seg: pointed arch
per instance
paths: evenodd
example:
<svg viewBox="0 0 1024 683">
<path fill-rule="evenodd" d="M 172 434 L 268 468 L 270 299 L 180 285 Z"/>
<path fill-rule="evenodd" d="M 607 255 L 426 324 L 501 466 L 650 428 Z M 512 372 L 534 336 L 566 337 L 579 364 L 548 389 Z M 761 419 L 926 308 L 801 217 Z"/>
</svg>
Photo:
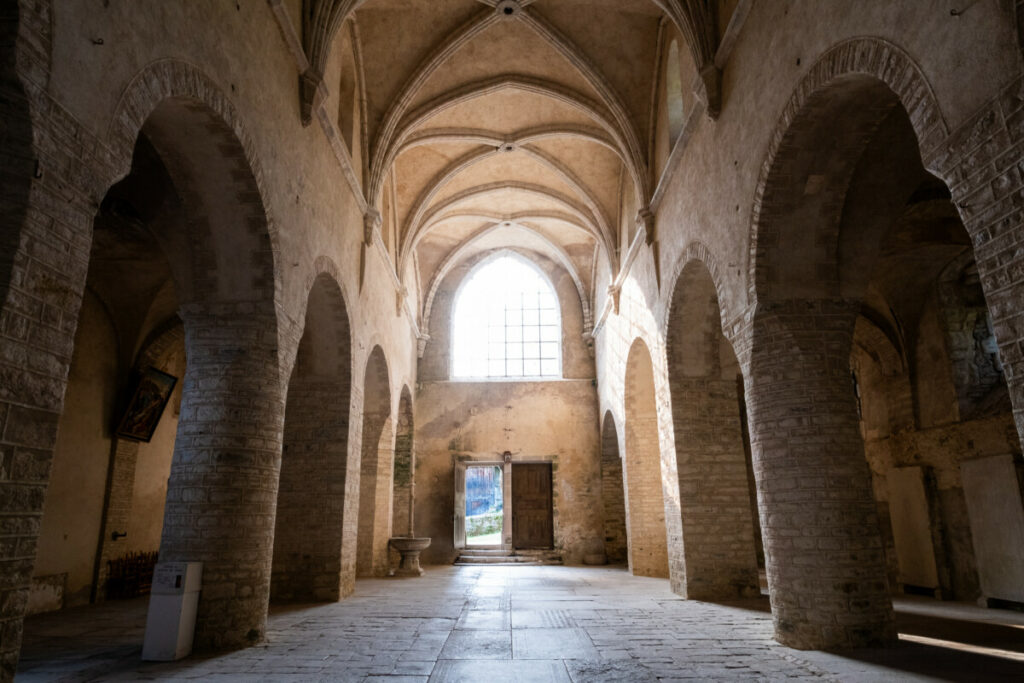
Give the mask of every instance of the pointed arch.
<svg viewBox="0 0 1024 683">
<path fill-rule="evenodd" d="M 429 334 L 431 312 L 435 296 L 443 281 L 455 266 L 463 259 L 465 252 L 469 250 L 473 244 L 495 231 L 506 226 L 500 222 L 485 227 L 473 233 L 448 254 L 436 270 L 427 289 L 423 304 L 422 329 L 424 333 Z M 569 273 L 576 287 L 583 310 L 584 329 L 588 331 L 593 320 L 588 298 L 577 270 L 568 254 L 560 247 L 538 232 L 532 231 L 551 249 L 550 256 Z M 520 229 L 529 230 L 524 225 Z"/>
</svg>

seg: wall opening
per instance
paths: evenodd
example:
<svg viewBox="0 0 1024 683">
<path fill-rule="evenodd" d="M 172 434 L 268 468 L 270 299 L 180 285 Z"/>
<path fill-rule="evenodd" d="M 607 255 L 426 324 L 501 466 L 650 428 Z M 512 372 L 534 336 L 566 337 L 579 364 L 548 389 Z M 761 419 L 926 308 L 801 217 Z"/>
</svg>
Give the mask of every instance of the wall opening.
<svg viewBox="0 0 1024 683">
<path fill-rule="evenodd" d="M 623 468 L 617 433 L 613 416 L 610 411 L 605 414 L 601 443 L 601 488 L 604 550 L 606 561 L 611 564 L 619 564 L 628 562 L 628 548 L 626 528 L 625 495 L 623 479 Z"/>
<path fill-rule="evenodd" d="M 711 274 L 702 262 L 694 260 L 685 265 L 675 285 L 666 340 L 676 454 L 682 546 L 668 549 L 673 580 L 685 597 L 697 599 L 718 600 L 759 594 L 759 583 L 755 521 L 756 500 L 752 500 L 748 448 L 745 442 L 741 370 L 731 345 L 722 332 L 719 303 Z"/>
<path fill-rule="evenodd" d="M 652 359 L 645 343 L 638 339 L 633 343 L 627 360 L 625 384 L 625 469 L 629 567 L 635 575 L 667 578 L 669 574 L 664 497 Z"/>
<path fill-rule="evenodd" d="M 287 394 L 281 468 L 275 524 L 271 589 L 271 599 L 297 601 L 337 600 L 344 596 L 343 543 L 346 525 L 345 514 L 351 374 L 350 332 L 346 307 L 339 286 L 329 275 L 320 274 L 309 293 L 305 324 Z"/>
<path fill-rule="evenodd" d="M 359 513 L 356 572 L 359 577 L 387 575 L 388 567 L 388 540 L 391 536 L 392 488 L 393 464 L 395 439 L 391 411 L 391 398 L 387 363 L 382 349 L 377 345 L 371 352 L 366 367 L 364 386 L 362 442 L 359 494 Z"/>
<path fill-rule="evenodd" d="M 502 467 L 495 465 L 467 467 L 465 473 L 465 527 L 466 546 L 499 546 L 503 543 L 504 517 L 504 492 Z"/>
<path fill-rule="evenodd" d="M 561 325 L 559 300 L 551 283 L 538 267 L 514 252 L 502 251 L 478 264 L 461 285 L 455 299 L 452 327 L 452 376 L 457 379 L 478 378 L 548 378 L 561 376 Z"/>
</svg>

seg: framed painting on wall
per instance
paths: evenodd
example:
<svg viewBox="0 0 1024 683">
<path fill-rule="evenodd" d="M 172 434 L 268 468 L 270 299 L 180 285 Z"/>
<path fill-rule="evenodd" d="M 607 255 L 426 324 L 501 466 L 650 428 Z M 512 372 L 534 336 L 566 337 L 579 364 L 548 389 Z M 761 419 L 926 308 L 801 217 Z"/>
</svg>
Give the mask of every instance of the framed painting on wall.
<svg viewBox="0 0 1024 683">
<path fill-rule="evenodd" d="M 117 436 L 134 440 L 146 442 L 150 441 L 178 379 L 155 368 L 149 367 L 141 373 L 138 384 L 131 398 L 117 431 Z"/>
</svg>

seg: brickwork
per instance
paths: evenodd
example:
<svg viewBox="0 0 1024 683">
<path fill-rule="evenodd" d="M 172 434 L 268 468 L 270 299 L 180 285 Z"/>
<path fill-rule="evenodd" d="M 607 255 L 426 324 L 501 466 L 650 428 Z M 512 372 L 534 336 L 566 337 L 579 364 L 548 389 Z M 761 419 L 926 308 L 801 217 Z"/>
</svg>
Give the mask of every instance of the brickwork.
<svg viewBox="0 0 1024 683">
<path fill-rule="evenodd" d="M 1004 89 L 995 100 L 956 130 L 928 162 L 929 167 L 937 170 L 946 181 L 972 240 L 979 274 L 988 307 L 1011 400 L 1019 438 L 1024 442 L 1024 308 L 1020 303 L 1024 298 L 1024 201 L 1024 174 L 1020 166 L 1024 153 L 1024 80 L 1017 80 Z"/>
<path fill-rule="evenodd" d="M 616 428 L 613 416 L 610 411 L 605 414 L 601 445 L 601 490 L 604 537 L 604 550 L 607 563 L 622 563 L 628 561 L 628 545 L 626 527 L 625 494 L 623 480 L 623 469 Z"/>
<path fill-rule="evenodd" d="M 625 416 L 625 465 L 626 497 L 630 568 L 635 575 L 665 577 L 669 574 L 664 500 L 662 482 L 659 431 L 654 389 L 653 369 L 650 354 L 645 344 L 639 340 L 631 348 L 626 367 Z"/>
<path fill-rule="evenodd" d="M 349 399 L 351 387 L 351 352 L 350 325 L 344 299 L 328 264 L 319 263 L 320 273 L 310 285 L 305 324 L 287 393 L 281 466 L 276 513 L 270 598 L 285 601 L 337 601 L 346 595 L 345 588 L 355 577 L 343 570 L 343 547 L 346 523 L 346 494 L 349 447 Z"/>
<path fill-rule="evenodd" d="M 388 370 L 383 351 L 375 346 L 366 365 L 359 486 L 358 538 L 357 543 L 356 570 L 357 576 L 386 576 L 388 565 L 388 540 L 390 536 L 392 478 L 395 440 L 391 412 L 391 403 Z"/>
<path fill-rule="evenodd" d="M 684 597 L 706 600 L 726 599 L 759 593 L 748 476 L 735 372 L 737 362 L 722 335 L 717 295 L 709 270 L 696 260 L 684 267 L 675 287 L 666 340 L 683 544 L 669 549 L 670 568 Z M 729 365 L 723 372 L 723 357 Z"/>
<path fill-rule="evenodd" d="M 925 158 L 946 135 L 947 127 L 931 89 L 918 67 L 903 50 L 886 41 L 873 38 L 858 38 L 842 42 L 825 53 L 799 83 L 775 127 L 756 190 L 751 219 L 749 301 L 763 300 L 768 296 L 791 297 L 839 294 L 838 241 L 841 213 L 850 177 L 865 145 L 881 120 L 898 104 L 907 112 Z M 817 163 L 819 149 L 827 144 L 832 151 L 828 170 Z M 805 193 L 809 177 L 816 177 L 822 186 Z M 800 229 L 809 219 L 818 222 L 813 231 Z M 836 120 L 844 121 L 841 130 L 836 128 Z"/>
<path fill-rule="evenodd" d="M 347 396 L 347 388 L 342 382 L 298 376 L 290 382 L 285 415 L 284 442 L 275 526 L 271 598 L 275 600 L 310 601 L 333 601 L 341 598 L 340 584 L 347 456 L 348 416 L 344 410 L 348 403 L 338 399 Z"/>
<path fill-rule="evenodd" d="M 274 267 L 280 249 L 262 165 L 229 97 L 204 73 L 189 63 L 168 59 L 152 63 L 133 78 L 123 92 L 107 132 L 107 142 L 113 155 L 109 162 L 123 174 L 128 172 L 138 133 L 146 126 L 147 135 L 158 148 L 175 152 L 162 158 L 175 182 L 175 188 L 187 205 L 191 247 L 188 279 L 179 277 L 176 284 L 180 301 L 220 298 L 235 300 L 272 300 L 281 293 L 280 274 Z M 236 268 L 226 253 L 218 253 L 216 235 L 232 235 L 233 256 L 246 253 L 245 267 Z M 110 185 L 118 174 L 108 177 Z"/>
<path fill-rule="evenodd" d="M 181 308 L 186 332 L 187 368 L 183 388 L 181 412 L 166 500 L 160 555 L 162 561 L 203 561 L 203 588 L 196 625 L 195 645 L 198 650 L 242 646 L 260 641 L 264 635 L 269 594 L 275 507 L 280 464 L 284 403 L 277 363 L 276 319 L 252 303 L 188 305 Z"/>
<path fill-rule="evenodd" d="M 87 269 L 94 205 L 89 182 L 80 182 L 92 172 L 103 172 L 100 165 L 89 168 L 90 149 L 97 141 L 45 95 L 45 84 L 48 77 L 50 16 L 48 3 L 6 3 L 0 14 L 0 86 L 2 143 L 0 147 L 0 328 L 0 577 L 0 681 L 14 677 L 39 529 Z"/>
<path fill-rule="evenodd" d="M 738 399 L 735 380 L 704 378 L 673 377 L 671 381 L 684 548 L 681 576 L 685 577 L 683 594 L 691 599 L 717 600 L 758 594 L 758 579 L 749 491 L 740 424 Z M 679 561 L 673 553 L 669 559 Z"/>
<path fill-rule="evenodd" d="M 885 558 L 849 373 L 850 339 L 859 303 L 836 301 L 792 301 L 760 306 L 748 335 L 737 349 L 742 362 L 747 360 L 746 397 L 772 608 L 779 641 L 796 648 L 858 647 L 891 640 L 895 634 L 886 578 Z"/>
<path fill-rule="evenodd" d="M 414 524 L 413 500 L 415 483 L 415 464 L 412 399 L 408 387 L 403 387 L 398 410 L 398 423 L 396 429 L 394 453 L 394 475 L 392 513 L 393 535 L 398 536 L 413 536 Z"/>
</svg>

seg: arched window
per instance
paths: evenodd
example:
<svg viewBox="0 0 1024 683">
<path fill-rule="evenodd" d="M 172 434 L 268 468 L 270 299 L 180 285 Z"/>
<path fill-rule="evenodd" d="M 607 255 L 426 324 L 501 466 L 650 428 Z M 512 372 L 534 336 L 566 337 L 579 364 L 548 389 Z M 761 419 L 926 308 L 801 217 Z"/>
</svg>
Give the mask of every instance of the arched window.
<svg viewBox="0 0 1024 683">
<path fill-rule="evenodd" d="M 559 377 L 561 373 L 561 329 L 558 299 L 550 282 L 534 264 L 511 252 L 503 252 L 479 265 L 464 281 L 455 299 L 452 332 L 452 377 L 459 378 Z"/>
<path fill-rule="evenodd" d="M 669 46 L 668 54 L 665 66 L 665 82 L 669 140 L 670 149 L 674 144 L 682 130 L 683 124 L 683 107 L 681 73 L 681 67 L 678 44 L 676 40 L 672 40 Z"/>
</svg>

